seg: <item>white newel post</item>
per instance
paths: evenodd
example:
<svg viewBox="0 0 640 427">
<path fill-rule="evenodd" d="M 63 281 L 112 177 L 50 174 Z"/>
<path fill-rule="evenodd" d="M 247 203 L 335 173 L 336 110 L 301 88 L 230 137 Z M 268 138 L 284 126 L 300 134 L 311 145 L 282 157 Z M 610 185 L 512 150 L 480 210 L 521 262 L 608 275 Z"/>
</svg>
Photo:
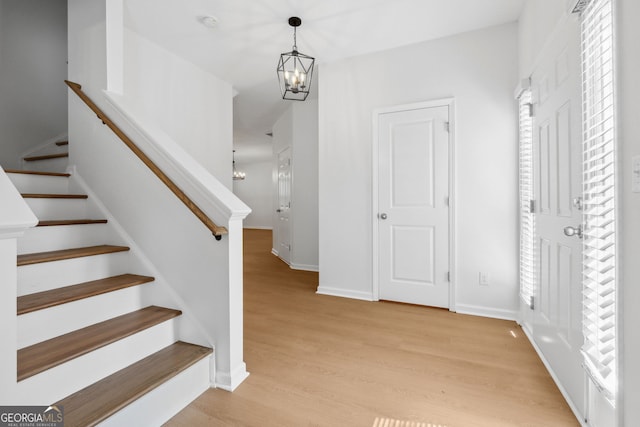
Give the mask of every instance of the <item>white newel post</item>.
<svg viewBox="0 0 640 427">
<path fill-rule="evenodd" d="M 237 212 L 229 221 L 228 225 L 229 251 L 229 357 L 230 366 L 228 390 L 232 391 L 246 379 L 249 374 L 246 370 L 246 365 L 243 358 L 243 220 L 249 212 Z"/>
<path fill-rule="evenodd" d="M 0 309 L 0 405 L 21 404 L 15 400 L 17 361 L 16 355 L 17 349 L 17 318 L 16 309 L 17 287 L 17 268 L 16 264 L 17 250 L 17 238 L 23 235 L 25 230 L 37 225 L 37 219 L 13 185 L 4 171 L 0 168 Z"/>
</svg>

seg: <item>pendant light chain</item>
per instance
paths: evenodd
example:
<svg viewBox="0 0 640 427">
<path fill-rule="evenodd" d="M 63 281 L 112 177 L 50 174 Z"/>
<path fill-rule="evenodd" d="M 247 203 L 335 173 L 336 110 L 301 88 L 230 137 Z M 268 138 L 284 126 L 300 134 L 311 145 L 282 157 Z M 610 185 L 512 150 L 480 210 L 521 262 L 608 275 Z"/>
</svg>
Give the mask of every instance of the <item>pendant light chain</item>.
<svg viewBox="0 0 640 427">
<path fill-rule="evenodd" d="M 294 29 L 294 42 L 292 50 L 295 52 L 297 52 L 297 27 L 293 27 Z"/>
</svg>

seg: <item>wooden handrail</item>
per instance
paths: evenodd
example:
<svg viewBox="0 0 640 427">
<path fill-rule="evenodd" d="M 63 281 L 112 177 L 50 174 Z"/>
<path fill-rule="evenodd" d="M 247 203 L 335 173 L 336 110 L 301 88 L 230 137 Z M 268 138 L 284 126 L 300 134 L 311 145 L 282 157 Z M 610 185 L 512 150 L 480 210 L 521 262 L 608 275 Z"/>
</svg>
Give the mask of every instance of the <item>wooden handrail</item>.
<svg viewBox="0 0 640 427">
<path fill-rule="evenodd" d="M 175 194 L 214 235 L 216 240 L 220 240 L 223 235 L 228 233 L 226 228 L 217 225 L 158 167 L 158 166 L 99 108 L 83 91 L 80 84 L 65 80 L 70 89 L 77 94 L 98 117 L 101 121 L 111 129 L 156 176 Z"/>
</svg>

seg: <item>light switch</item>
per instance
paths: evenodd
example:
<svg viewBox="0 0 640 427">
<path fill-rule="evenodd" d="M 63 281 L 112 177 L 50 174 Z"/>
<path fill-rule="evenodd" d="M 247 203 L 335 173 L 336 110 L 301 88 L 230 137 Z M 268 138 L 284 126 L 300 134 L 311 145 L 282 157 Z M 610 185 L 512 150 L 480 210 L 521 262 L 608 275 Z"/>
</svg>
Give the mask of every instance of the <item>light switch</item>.
<svg viewBox="0 0 640 427">
<path fill-rule="evenodd" d="M 635 193 L 640 193 L 640 155 L 632 157 L 632 191 Z"/>
</svg>

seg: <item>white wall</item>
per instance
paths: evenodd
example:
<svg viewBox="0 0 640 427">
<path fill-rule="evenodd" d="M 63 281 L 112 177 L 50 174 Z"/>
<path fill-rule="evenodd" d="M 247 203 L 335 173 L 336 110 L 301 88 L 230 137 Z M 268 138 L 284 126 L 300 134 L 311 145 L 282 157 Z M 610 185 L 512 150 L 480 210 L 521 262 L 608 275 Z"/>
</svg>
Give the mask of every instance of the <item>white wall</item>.
<svg viewBox="0 0 640 427">
<path fill-rule="evenodd" d="M 0 4 L 0 165 L 9 168 L 20 168 L 20 155 L 32 148 L 66 133 L 67 129 L 66 86 L 63 80 L 67 78 L 67 17 L 66 0 L 3 0 Z"/>
<path fill-rule="evenodd" d="M 303 102 L 292 102 L 291 105 L 273 126 L 273 194 L 274 206 L 277 206 L 277 162 L 278 154 L 287 147 L 291 146 L 292 166 L 292 189 L 290 222 L 291 244 L 292 248 L 290 264 L 292 268 L 314 271 L 318 270 L 318 143 L 318 99 L 310 98 Z M 278 238 L 276 226 L 278 222 L 277 215 L 274 210 L 273 215 L 274 232 L 273 239 L 273 248 L 277 247 Z"/>
<path fill-rule="evenodd" d="M 637 44 L 640 39 L 640 29 L 637 20 L 640 15 L 640 3 L 636 0 L 617 0 L 618 8 L 618 34 L 619 48 L 618 52 L 620 109 L 618 120 L 620 127 L 620 191 L 620 244 L 619 269 L 622 288 L 621 296 L 622 320 L 622 370 L 621 384 L 623 405 L 622 409 L 624 426 L 636 425 L 640 419 L 640 335 L 637 328 L 640 323 L 640 311 L 637 306 L 640 301 L 640 264 L 638 260 L 640 256 L 640 193 L 633 193 L 631 188 L 632 168 L 632 156 L 640 156 L 640 128 L 638 100 L 640 96 L 640 85 L 638 85 L 638 73 L 640 69 L 640 51 Z"/>
<path fill-rule="evenodd" d="M 456 112 L 455 146 L 457 215 L 456 306 L 459 311 L 502 317 L 515 318 L 518 288 L 517 267 L 517 151 L 516 114 L 513 92 L 517 79 L 517 24 L 510 24 L 345 60 L 322 66 L 319 97 L 320 103 L 319 181 L 320 191 L 320 291 L 372 299 L 372 113 L 376 108 L 450 97 L 454 97 Z M 478 286 L 479 271 L 488 272 L 491 278 L 490 287 Z"/>
<path fill-rule="evenodd" d="M 232 93 L 231 85 L 130 30 L 125 29 L 124 38 L 124 95 L 129 104 L 148 120 L 163 130 L 176 141 L 222 183 L 231 189 L 232 185 Z"/>
<path fill-rule="evenodd" d="M 83 90 L 94 99 L 100 99 L 102 91 L 107 88 L 106 41 L 106 13 L 105 0 L 68 0 L 68 79 L 82 85 Z M 76 96 L 72 94 L 68 96 Z"/>
<path fill-rule="evenodd" d="M 308 98 L 305 102 L 296 102 L 293 106 L 293 133 L 294 137 L 292 170 L 293 180 L 292 209 L 294 213 L 292 225 L 292 239 L 293 251 L 291 255 L 291 267 L 298 269 L 317 271 L 318 267 L 319 240 L 318 209 L 318 105 L 317 99 Z"/>
<path fill-rule="evenodd" d="M 536 0 L 526 2 L 519 20 L 519 44 L 518 48 L 519 56 L 519 65 L 520 75 L 524 77 L 528 77 L 534 68 L 535 62 L 546 43 L 550 35 L 555 29 L 561 16 L 563 16 L 567 9 L 567 1 L 563 0 Z"/>
<path fill-rule="evenodd" d="M 236 159 L 236 167 L 238 171 L 246 172 L 246 176 L 245 180 L 237 181 L 233 181 L 233 191 L 235 195 L 251 208 L 252 212 L 247 217 L 243 223 L 244 228 L 273 229 L 273 220 L 272 216 L 274 211 L 272 193 L 273 189 L 272 182 L 272 164 L 271 159 L 266 161 L 254 162 L 238 162 Z"/>
</svg>

